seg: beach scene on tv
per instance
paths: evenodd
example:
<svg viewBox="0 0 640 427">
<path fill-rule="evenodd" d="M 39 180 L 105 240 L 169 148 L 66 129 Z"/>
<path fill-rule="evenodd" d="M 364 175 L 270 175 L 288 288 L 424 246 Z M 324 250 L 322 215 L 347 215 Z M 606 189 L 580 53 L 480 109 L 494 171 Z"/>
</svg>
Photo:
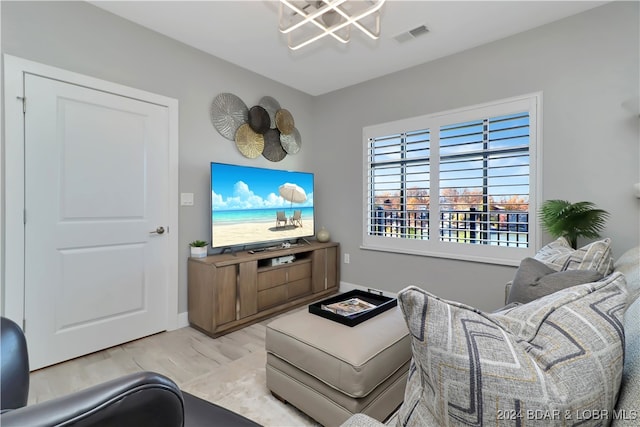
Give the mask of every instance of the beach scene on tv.
<svg viewBox="0 0 640 427">
<path fill-rule="evenodd" d="M 211 191 L 212 247 L 232 247 L 279 240 L 293 240 L 314 235 L 313 180 L 313 174 L 304 172 L 284 171 L 243 166 L 211 163 Z"/>
</svg>

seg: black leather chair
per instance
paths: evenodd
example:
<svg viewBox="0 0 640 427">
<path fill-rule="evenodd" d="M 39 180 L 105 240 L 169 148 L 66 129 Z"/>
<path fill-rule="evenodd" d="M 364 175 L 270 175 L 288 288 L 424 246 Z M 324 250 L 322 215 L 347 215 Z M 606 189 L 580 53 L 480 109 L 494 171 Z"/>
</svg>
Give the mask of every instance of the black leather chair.
<svg viewBox="0 0 640 427">
<path fill-rule="evenodd" d="M 28 355 L 25 337 L 18 325 L 3 317 L 0 324 L 1 400 L 0 424 L 4 427 L 76 426 L 81 427 L 126 427 L 130 426 L 161 427 L 194 427 L 219 426 L 260 427 L 256 423 L 231 411 L 180 390 L 172 380 L 160 374 L 151 372 L 139 372 L 121 377 L 78 392 L 37 404 L 26 406 L 29 387 Z"/>
</svg>

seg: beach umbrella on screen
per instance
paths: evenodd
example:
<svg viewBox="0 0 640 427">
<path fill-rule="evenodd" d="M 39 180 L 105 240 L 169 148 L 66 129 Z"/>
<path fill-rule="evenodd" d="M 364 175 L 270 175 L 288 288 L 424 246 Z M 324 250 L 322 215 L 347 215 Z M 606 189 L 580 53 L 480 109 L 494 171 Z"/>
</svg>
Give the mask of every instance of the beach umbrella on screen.
<svg viewBox="0 0 640 427">
<path fill-rule="evenodd" d="M 305 190 L 301 187 L 295 184 L 291 183 L 285 183 L 279 187 L 279 195 L 292 204 L 295 203 L 301 203 L 306 202 L 307 198 Z"/>
</svg>

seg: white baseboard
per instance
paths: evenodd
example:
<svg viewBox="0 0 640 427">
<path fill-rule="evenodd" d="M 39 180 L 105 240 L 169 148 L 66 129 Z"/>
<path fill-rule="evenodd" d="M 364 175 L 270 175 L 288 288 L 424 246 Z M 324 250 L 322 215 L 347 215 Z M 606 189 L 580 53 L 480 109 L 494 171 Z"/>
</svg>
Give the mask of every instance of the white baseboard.
<svg viewBox="0 0 640 427">
<path fill-rule="evenodd" d="M 353 290 L 361 290 L 367 292 L 382 293 L 382 295 L 388 297 L 395 298 L 397 297 L 397 293 L 381 290 L 369 287 L 354 284 L 346 282 L 341 281 L 340 284 L 339 291 L 342 293 Z"/>
<path fill-rule="evenodd" d="M 177 329 L 189 326 L 188 316 L 188 312 L 184 311 L 186 312 L 178 313 L 177 325 Z"/>
</svg>

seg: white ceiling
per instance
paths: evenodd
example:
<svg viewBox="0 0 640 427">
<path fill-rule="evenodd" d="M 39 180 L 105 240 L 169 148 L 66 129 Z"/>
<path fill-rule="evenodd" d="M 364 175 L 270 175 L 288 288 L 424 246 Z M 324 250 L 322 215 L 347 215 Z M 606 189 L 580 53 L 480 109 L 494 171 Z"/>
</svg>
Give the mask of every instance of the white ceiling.
<svg viewBox="0 0 640 427">
<path fill-rule="evenodd" d="M 601 5 L 608 1 L 420 1 L 388 0 L 381 9 L 381 37 L 375 42 L 353 28 L 350 44 L 344 45 L 329 37 L 296 51 L 288 50 L 286 36 L 278 31 L 278 2 L 272 0 L 252 1 L 244 0 L 218 1 L 89 1 L 96 6 L 239 66 L 312 95 L 320 95 L 471 48 L 549 23 Z M 403 43 L 397 42 L 393 37 L 424 24 L 430 30 L 427 34 Z"/>
</svg>

